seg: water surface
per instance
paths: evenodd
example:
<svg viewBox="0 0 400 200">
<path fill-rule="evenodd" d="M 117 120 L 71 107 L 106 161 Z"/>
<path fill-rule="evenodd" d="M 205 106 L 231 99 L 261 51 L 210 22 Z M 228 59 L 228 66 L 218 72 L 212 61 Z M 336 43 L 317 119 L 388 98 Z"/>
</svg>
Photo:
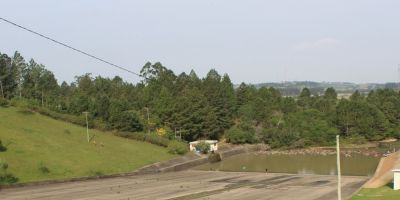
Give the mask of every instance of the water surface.
<svg viewBox="0 0 400 200">
<path fill-rule="evenodd" d="M 193 168 L 199 170 L 214 170 L 225 171 L 248 172 L 261 172 L 276 173 L 308 174 L 333 175 L 337 174 L 336 163 L 336 155 L 271 155 L 250 153 L 248 154 L 243 154 L 225 158 L 222 162 L 206 164 Z M 379 161 L 379 158 L 357 154 L 355 154 L 350 157 L 341 156 L 341 167 L 342 175 L 355 176 L 372 176 L 374 173 Z"/>
</svg>

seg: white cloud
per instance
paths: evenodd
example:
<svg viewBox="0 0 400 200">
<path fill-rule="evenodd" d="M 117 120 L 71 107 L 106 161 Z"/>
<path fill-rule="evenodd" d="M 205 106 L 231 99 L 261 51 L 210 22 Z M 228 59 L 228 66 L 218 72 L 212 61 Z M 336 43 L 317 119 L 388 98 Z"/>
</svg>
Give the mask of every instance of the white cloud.
<svg viewBox="0 0 400 200">
<path fill-rule="evenodd" d="M 299 43 L 293 46 L 292 49 L 292 50 L 299 51 L 308 50 L 319 49 L 334 46 L 338 44 L 339 42 L 338 40 L 331 38 L 324 38 L 316 40 L 305 42 Z"/>
</svg>

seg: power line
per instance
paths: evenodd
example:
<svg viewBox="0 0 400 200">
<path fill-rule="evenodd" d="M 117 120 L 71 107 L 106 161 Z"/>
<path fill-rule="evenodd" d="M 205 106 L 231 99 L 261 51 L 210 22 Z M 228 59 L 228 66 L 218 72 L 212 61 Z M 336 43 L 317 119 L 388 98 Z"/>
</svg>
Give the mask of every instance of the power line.
<svg viewBox="0 0 400 200">
<path fill-rule="evenodd" d="M 8 20 L 1 17 L 0 16 L 0 20 L 22 29 L 39 36 L 48 40 L 55 43 L 68 48 L 72 50 L 87 56 L 102 62 L 117 68 L 140 77 L 142 78 L 144 77 L 139 74 L 130 70 L 120 66 L 112 63 L 103 59 L 86 52 L 73 47 L 65 43 L 61 42 L 60 42 L 45 35 L 32 30 Z"/>
</svg>

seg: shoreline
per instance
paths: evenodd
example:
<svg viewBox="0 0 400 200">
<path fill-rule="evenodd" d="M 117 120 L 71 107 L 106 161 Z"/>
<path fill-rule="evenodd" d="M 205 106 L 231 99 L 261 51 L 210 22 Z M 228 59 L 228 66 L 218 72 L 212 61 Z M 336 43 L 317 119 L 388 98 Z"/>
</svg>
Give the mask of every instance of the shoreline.
<svg viewBox="0 0 400 200">
<path fill-rule="evenodd" d="M 308 148 L 300 149 L 278 150 L 257 151 L 256 154 L 273 155 L 320 155 L 325 156 L 332 155 L 336 155 L 336 150 L 328 147 L 312 147 Z M 375 148 L 342 148 L 340 152 L 340 153 L 346 157 L 350 157 L 353 155 L 361 155 L 374 157 L 378 158 L 381 157 L 385 157 L 391 153 L 394 153 L 390 151 L 386 152 L 382 152 L 382 150 L 377 147 L 373 147 Z"/>
</svg>

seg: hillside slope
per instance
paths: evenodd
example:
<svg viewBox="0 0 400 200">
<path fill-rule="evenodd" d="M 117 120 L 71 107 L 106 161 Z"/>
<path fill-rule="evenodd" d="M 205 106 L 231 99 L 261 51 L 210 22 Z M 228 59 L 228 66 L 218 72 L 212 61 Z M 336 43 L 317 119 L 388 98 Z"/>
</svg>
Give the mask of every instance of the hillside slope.
<svg viewBox="0 0 400 200">
<path fill-rule="evenodd" d="M 175 156 L 167 153 L 167 149 L 150 144 L 126 139 L 114 136 L 110 133 L 93 130 L 89 131 L 91 136 L 95 135 L 89 144 L 86 139 L 86 129 L 72 124 L 56 120 L 34 113 L 23 111 L 13 107 L 7 108 L 0 107 L 0 139 L 4 145 L 9 149 L 5 152 L 0 152 L 0 159 L 6 161 L 9 165 L 9 171 L 19 178 L 19 182 L 25 182 L 54 179 L 59 179 L 94 175 L 119 173 L 132 171 L 146 165 L 160 161 L 170 159 Z M 46 173 L 38 168 L 48 168 L 50 172 Z"/>
</svg>

